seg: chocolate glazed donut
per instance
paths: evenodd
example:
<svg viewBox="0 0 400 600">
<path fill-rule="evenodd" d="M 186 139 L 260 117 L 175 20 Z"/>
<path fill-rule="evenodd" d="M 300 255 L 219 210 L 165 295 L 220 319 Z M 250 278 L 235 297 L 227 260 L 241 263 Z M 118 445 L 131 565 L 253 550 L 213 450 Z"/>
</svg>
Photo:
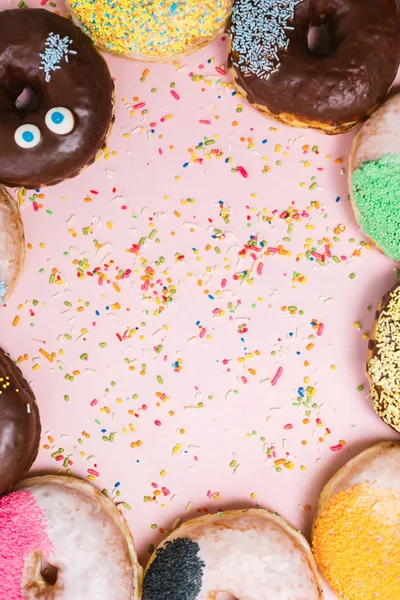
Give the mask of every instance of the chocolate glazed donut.
<svg viewBox="0 0 400 600">
<path fill-rule="evenodd" d="M 33 392 L 19 369 L 0 347 L 0 495 L 9 489 L 27 473 L 36 458 L 39 447 L 41 428 L 39 410 Z"/>
<path fill-rule="evenodd" d="M 105 144 L 113 120 L 114 98 L 114 86 L 106 63 L 88 38 L 68 20 L 44 9 L 21 9 L 0 11 L 0 182 L 12 187 L 21 186 L 32 188 L 55 184 L 77 175 L 81 169 L 94 161 L 97 153 Z M 27 91 L 27 101 L 22 104 L 16 103 L 23 90 Z"/>
<path fill-rule="evenodd" d="M 278 0 L 237 0 L 233 12 L 231 28 L 231 51 L 228 63 L 237 87 L 257 109 L 287 125 L 316 128 L 328 134 L 343 133 L 353 128 L 375 110 L 386 95 L 397 73 L 400 57 L 400 40 L 399 11 L 396 0 L 293 0 L 289 3 Z M 322 26 L 326 29 L 326 48 L 318 54 L 309 50 L 308 39 L 310 28 Z M 258 48 L 272 44 L 277 52 L 267 60 L 258 59 Z"/>
</svg>

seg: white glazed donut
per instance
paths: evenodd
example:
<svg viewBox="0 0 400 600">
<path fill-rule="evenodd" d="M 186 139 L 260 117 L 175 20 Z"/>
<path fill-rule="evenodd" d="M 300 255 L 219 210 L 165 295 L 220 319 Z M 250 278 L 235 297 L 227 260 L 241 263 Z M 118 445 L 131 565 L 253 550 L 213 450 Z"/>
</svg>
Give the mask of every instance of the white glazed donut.
<svg viewBox="0 0 400 600">
<path fill-rule="evenodd" d="M 20 483 L 10 494 L 0 497 L 0 598 L 10 600 L 139 600 L 142 570 L 138 563 L 131 535 L 124 519 L 113 502 L 88 483 L 71 477 L 45 476 L 28 479 Z M 42 571 L 46 565 L 50 565 L 53 581 Z"/>
<path fill-rule="evenodd" d="M 350 600 L 398 600 L 400 596 L 400 442 L 383 442 L 366 450 L 351 460 L 335 474 L 322 491 L 315 515 L 313 529 L 313 550 L 318 566 L 338 597 Z"/>
<path fill-rule="evenodd" d="M 322 592 L 316 566 L 305 538 L 283 519 L 266 510 L 249 509 L 204 516 L 187 522 L 171 534 L 158 548 L 151 558 L 144 577 L 142 600 L 216 600 L 218 592 L 227 592 L 242 600 L 322 600 Z"/>
<path fill-rule="evenodd" d="M 353 140 L 349 160 L 349 187 L 352 204 L 358 223 L 364 232 L 382 252 L 396 260 L 400 260 L 400 206 L 398 199 L 400 192 L 400 94 L 396 94 L 390 98 L 367 120 Z"/>
<path fill-rule="evenodd" d="M 16 203 L 3 186 L 0 186 L 0 306 L 8 299 L 15 287 L 22 271 L 25 257 L 25 243 L 23 226 L 18 207 Z"/>
</svg>

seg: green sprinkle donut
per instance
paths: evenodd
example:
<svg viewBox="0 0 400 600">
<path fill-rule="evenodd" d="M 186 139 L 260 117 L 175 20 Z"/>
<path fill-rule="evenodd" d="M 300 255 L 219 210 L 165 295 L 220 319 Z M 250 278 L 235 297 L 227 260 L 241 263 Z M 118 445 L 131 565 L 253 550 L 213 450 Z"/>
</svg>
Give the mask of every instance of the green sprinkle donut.
<svg viewBox="0 0 400 600">
<path fill-rule="evenodd" d="M 383 253 L 396 261 L 400 261 L 400 102 L 400 94 L 396 94 L 387 100 L 366 122 L 361 128 L 353 141 L 349 161 L 349 186 L 352 204 L 358 222 L 362 230 Z"/>
<path fill-rule="evenodd" d="M 378 160 L 364 163 L 354 171 L 352 178 L 352 192 L 356 208 L 359 214 L 358 221 L 363 230 L 385 254 L 396 260 L 400 260 L 400 155 L 387 154 Z"/>
</svg>

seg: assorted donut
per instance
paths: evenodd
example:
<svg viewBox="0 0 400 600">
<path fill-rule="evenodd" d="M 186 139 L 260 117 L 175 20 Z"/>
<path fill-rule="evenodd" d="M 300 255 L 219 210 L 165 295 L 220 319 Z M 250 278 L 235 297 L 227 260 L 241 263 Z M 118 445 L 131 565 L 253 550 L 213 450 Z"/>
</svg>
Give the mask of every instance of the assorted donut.
<svg viewBox="0 0 400 600">
<path fill-rule="evenodd" d="M 0 308 L 12 294 L 23 268 L 25 255 L 24 230 L 18 206 L 4 187 L 41 188 L 74 177 L 94 161 L 106 143 L 114 118 L 114 83 L 100 50 L 137 60 L 168 62 L 200 49 L 229 27 L 229 67 L 236 89 L 258 110 L 288 126 L 316 129 L 328 134 L 344 133 L 366 120 L 352 144 L 349 161 L 349 185 L 352 204 L 361 229 L 385 255 L 400 261 L 400 143 L 397 128 L 400 122 L 400 93 L 385 101 L 400 64 L 400 10 L 397 0 L 141 0 L 66 0 L 74 22 L 44 9 L 7 10 L 0 12 Z M 282 518 L 263 509 L 235 510 L 190 520 L 169 535 L 154 552 L 143 575 L 128 526 L 115 504 L 90 484 L 72 477 L 46 476 L 23 480 L 37 457 L 41 430 L 39 410 L 32 390 L 13 360 L 0 348 L 0 597 L 12 600 L 48 599 L 57 600 L 208 600 L 223 592 L 251 600 L 322 600 L 322 589 L 317 567 L 338 597 L 350 600 L 400 600 L 400 442 L 384 442 L 365 451 L 347 463 L 323 488 L 314 518 L 311 550 L 305 538 Z M 373 406 L 380 417 L 400 434 L 400 282 L 382 298 L 369 342 L 367 368 Z"/>
<path fill-rule="evenodd" d="M 24 480 L 10 494 L 0 497 L 0 583 L 1 597 L 14 600 L 39 599 L 65 600 L 69 599 L 102 600 L 136 600 L 140 599 L 141 569 L 138 563 L 132 537 L 124 519 L 113 502 L 88 483 L 74 478 L 48 475 Z"/>
<path fill-rule="evenodd" d="M 236 87 L 255 108 L 286 125 L 318 129 L 327 134 L 343 133 L 353 128 L 377 108 L 389 90 L 397 73 L 400 57 L 399 7 L 395 0 L 237 0 L 234 5 L 230 30 L 230 45 L 229 66 Z M 309 48 L 310 29 L 316 30 L 316 49 Z"/>
<path fill-rule="evenodd" d="M 38 188 L 59 183 L 75 176 L 94 161 L 99 151 L 105 146 L 114 117 L 114 86 L 107 64 L 89 39 L 70 21 L 45 9 L 15 9 L 0 12 L 0 136 L 2 147 L 0 159 L 0 182 L 10 187 Z"/>
<path fill-rule="evenodd" d="M 32 390 L 19 369 L 5 352 L 0 347 L 0 495 L 16 484 L 28 471 L 36 458 L 39 447 L 41 428 L 39 410 Z"/>
<path fill-rule="evenodd" d="M 355 600 L 375 600 L 379 598 L 387 600 L 399 600 L 400 591 L 400 443 L 384 442 L 368 449 L 351 460 L 335 474 L 322 491 L 315 515 L 312 538 L 312 548 L 317 564 L 327 581 L 339 598 Z"/>
<path fill-rule="evenodd" d="M 207 600 L 215 597 L 219 591 L 229 593 L 238 598 L 248 598 L 252 600 L 277 599 L 298 600 L 322 600 L 320 580 L 312 554 L 304 537 L 282 518 L 264 509 L 228 511 L 222 514 L 208 515 L 189 521 L 168 536 L 152 556 L 145 571 L 142 600 Z"/>
</svg>

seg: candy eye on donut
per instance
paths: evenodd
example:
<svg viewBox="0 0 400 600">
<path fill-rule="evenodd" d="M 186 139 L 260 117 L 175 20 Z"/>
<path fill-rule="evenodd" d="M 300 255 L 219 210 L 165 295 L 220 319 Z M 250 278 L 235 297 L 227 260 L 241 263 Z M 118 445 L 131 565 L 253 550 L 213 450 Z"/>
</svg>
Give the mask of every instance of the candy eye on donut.
<svg viewBox="0 0 400 600">
<path fill-rule="evenodd" d="M 51 132 L 61 135 L 65 135 L 71 132 L 74 128 L 75 121 L 73 113 L 69 109 L 62 107 L 56 107 L 51 109 L 46 113 L 45 120 L 46 125 Z"/>
<path fill-rule="evenodd" d="M 15 142 L 22 148 L 32 148 L 36 146 L 40 142 L 41 138 L 41 133 L 38 127 L 32 124 L 25 124 L 27 125 L 22 125 L 16 129 L 14 136 Z"/>
</svg>

